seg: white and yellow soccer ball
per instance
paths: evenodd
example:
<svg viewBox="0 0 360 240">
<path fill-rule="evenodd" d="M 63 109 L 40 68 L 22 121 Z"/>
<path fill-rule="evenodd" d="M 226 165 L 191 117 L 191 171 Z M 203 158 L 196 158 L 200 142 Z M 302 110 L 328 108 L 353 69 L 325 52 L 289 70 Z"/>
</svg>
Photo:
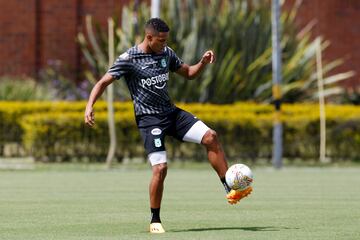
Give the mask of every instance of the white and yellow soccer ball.
<svg viewBox="0 0 360 240">
<path fill-rule="evenodd" d="M 238 190 L 244 190 L 250 186 L 252 186 L 251 185 L 253 181 L 253 174 L 250 168 L 244 164 L 233 164 L 227 171 L 225 177 L 226 182 L 231 189 Z"/>
</svg>

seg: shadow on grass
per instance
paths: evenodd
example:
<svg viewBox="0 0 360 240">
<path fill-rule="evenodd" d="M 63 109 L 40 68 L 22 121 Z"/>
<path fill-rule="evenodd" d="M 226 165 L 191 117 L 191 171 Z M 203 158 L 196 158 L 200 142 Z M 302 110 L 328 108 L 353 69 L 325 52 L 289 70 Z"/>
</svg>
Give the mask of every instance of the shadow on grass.
<svg viewBox="0 0 360 240">
<path fill-rule="evenodd" d="M 169 232 L 192 232 L 211 231 L 232 230 L 254 231 L 279 231 L 283 229 L 299 229 L 297 228 L 279 227 L 269 226 L 265 226 L 263 227 L 219 227 L 201 228 L 182 229 L 176 230 L 169 230 Z"/>
</svg>

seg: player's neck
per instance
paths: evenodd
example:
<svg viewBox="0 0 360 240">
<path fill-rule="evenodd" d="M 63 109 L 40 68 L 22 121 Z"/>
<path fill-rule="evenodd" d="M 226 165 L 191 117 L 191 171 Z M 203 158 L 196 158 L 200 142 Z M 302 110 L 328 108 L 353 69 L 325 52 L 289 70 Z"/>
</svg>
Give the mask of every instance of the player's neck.
<svg viewBox="0 0 360 240">
<path fill-rule="evenodd" d="M 145 40 L 138 45 L 137 46 L 138 49 L 144 53 L 149 54 L 162 54 L 163 51 L 157 52 L 152 49 L 146 40 Z"/>
<path fill-rule="evenodd" d="M 149 47 L 149 45 L 147 43 L 147 42 L 144 41 L 142 42 L 138 45 L 138 47 L 141 51 L 145 53 L 150 53 L 148 54 L 153 53 L 155 52 Z"/>
</svg>

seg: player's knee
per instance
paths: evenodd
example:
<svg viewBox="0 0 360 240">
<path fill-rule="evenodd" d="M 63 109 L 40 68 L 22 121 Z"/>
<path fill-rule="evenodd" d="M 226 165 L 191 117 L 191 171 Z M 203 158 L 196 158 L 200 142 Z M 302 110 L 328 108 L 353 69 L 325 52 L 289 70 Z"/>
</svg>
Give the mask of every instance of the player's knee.
<svg viewBox="0 0 360 240">
<path fill-rule="evenodd" d="M 160 180 L 164 180 L 166 176 L 167 172 L 167 164 L 162 163 L 160 164 L 154 165 L 153 168 L 153 176 L 159 179 Z"/>
<path fill-rule="evenodd" d="M 205 133 L 205 134 L 202 140 L 202 144 L 206 146 L 210 146 L 217 145 L 218 143 L 218 139 L 217 134 L 214 130 L 210 129 Z"/>
</svg>

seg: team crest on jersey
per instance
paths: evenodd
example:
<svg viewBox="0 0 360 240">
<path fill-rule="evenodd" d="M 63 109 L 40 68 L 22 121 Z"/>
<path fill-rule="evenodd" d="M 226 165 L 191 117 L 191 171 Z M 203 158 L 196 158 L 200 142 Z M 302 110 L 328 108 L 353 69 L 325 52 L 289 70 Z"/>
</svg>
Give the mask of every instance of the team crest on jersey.
<svg viewBox="0 0 360 240">
<path fill-rule="evenodd" d="M 163 57 L 163 59 L 161 59 L 161 66 L 165 68 L 167 65 L 166 61 Z"/>
<path fill-rule="evenodd" d="M 159 138 L 155 138 L 154 141 L 155 147 L 161 147 L 162 146 L 161 139 Z"/>
</svg>

